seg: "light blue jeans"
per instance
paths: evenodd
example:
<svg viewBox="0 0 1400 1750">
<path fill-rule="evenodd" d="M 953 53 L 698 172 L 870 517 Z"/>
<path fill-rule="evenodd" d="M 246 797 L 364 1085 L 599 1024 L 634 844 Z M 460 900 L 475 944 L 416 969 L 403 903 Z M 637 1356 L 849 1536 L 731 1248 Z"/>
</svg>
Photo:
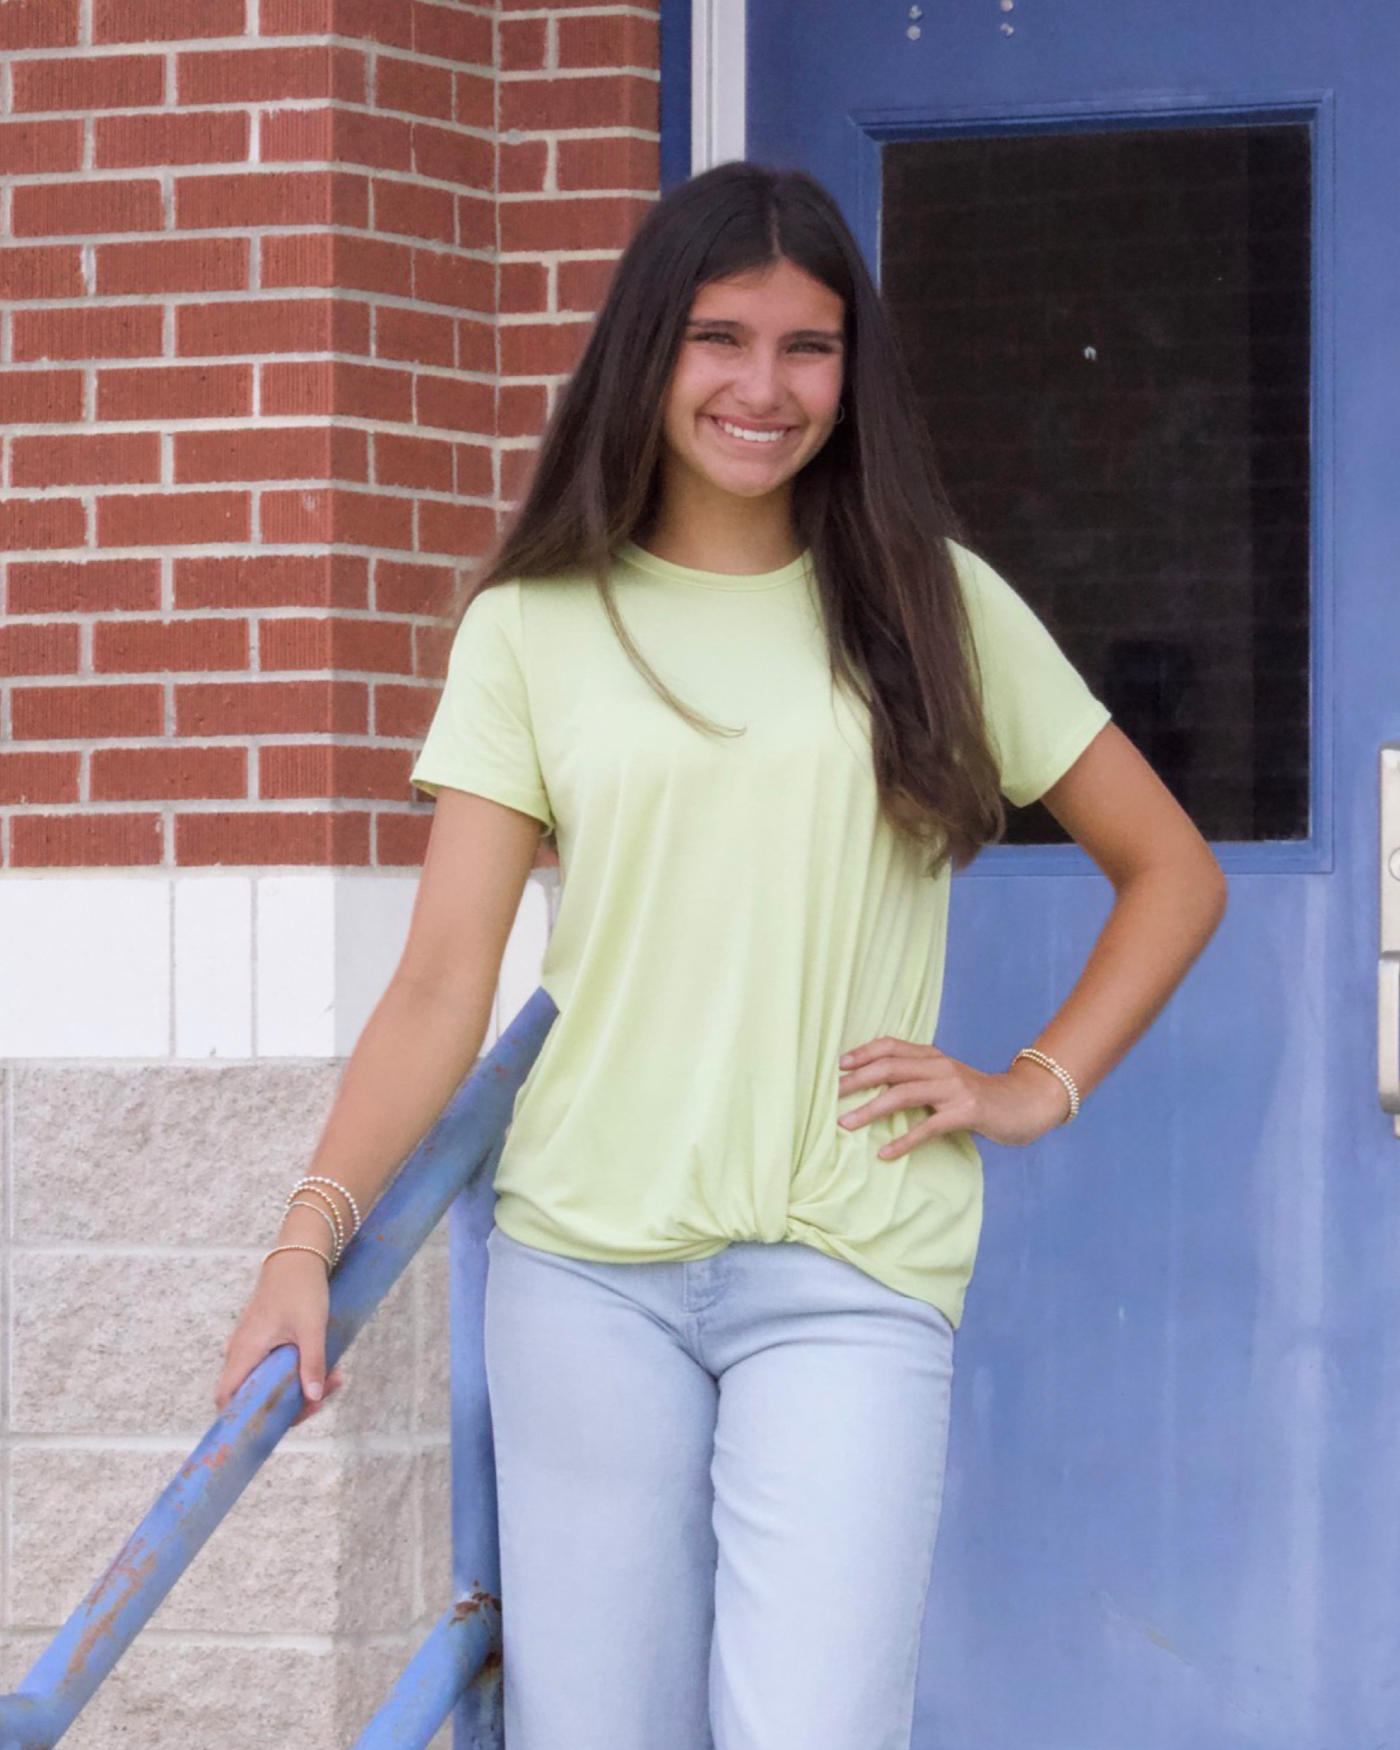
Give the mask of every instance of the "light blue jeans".
<svg viewBox="0 0 1400 1750">
<path fill-rule="evenodd" d="M 485 1345 L 499 1492 L 506 1750 L 909 1750 L 921 1625 L 942 1495 L 954 1337 L 937 1309 L 880 1284 L 857 1268 L 800 1243 L 740 1242 L 695 1262 L 591 1263 L 524 1246 L 494 1227 L 488 1238 Z"/>
</svg>

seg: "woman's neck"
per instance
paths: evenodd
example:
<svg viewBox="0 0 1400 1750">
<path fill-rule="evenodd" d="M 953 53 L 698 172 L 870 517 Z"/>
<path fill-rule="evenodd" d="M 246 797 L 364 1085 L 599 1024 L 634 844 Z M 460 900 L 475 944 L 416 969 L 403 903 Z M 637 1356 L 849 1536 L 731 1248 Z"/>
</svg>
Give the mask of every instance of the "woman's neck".
<svg viewBox="0 0 1400 1750">
<path fill-rule="evenodd" d="M 700 503 L 700 495 L 667 493 L 651 522 L 636 533 L 637 542 L 658 557 L 678 565 L 725 575 L 752 575 L 777 570 L 800 556 L 803 546 L 792 524 L 790 494 L 784 493 L 748 500 L 723 493 Z"/>
</svg>

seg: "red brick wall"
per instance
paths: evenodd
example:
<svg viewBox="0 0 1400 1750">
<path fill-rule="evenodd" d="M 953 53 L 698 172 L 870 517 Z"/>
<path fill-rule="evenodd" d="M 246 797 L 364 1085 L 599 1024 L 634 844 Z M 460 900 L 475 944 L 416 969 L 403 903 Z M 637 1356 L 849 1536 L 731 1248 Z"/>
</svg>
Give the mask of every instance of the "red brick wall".
<svg viewBox="0 0 1400 1750">
<path fill-rule="evenodd" d="M 405 865 L 420 856 L 428 818 L 406 786 L 414 748 L 429 716 L 448 638 L 439 615 L 465 563 L 483 550 L 520 482 L 554 386 L 571 366 L 616 254 L 657 188 L 657 8 L 408 0 L 0 0 L 0 773 L 0 858 L 4 865 Z"/>
</svg>

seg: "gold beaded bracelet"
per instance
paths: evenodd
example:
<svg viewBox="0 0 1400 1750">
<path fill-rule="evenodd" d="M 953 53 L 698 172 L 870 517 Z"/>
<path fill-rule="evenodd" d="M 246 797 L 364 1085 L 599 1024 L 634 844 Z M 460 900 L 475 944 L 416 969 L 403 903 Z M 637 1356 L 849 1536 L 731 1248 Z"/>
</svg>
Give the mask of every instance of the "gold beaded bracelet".
<svg viewBox="0 0 1400 1750">
<path fill-rule="evenodd" d="M 326 1267 L 328 1280 L 332 1271 L 332 1260 L 319 1248 L 313 1245 L 298 1243 L 284 1243 L 273 1247 L 262 1257 L 263 1264 L 272 1256 L 278 1253 L 294 1250 L 311 1252 L 321 1258 Z"/>
<path fill-rule="evenodd" d="M 337 1261 L 347 1242 L 339 1211 L 329 1194 L 315 1185 L 303 1182 L 295 1186 L 289 1196 L 285 1207 L 288 1212 L 298 1199 L 298 1193 L 303 1192 L 321 1198 L 328 1207 L 329 1213 L 326 1217 L 333 1228 L 335 1252 Z M 319 1208 L 319 1204 L 306 1206 Z"/>
<path fill-rule="evenodd" d="M 355 1199 L 347 1187 L 332 1178 L 322 1175 L 304 1175 L 293 1189 L 293 1194 L 303 1188 L 316 1186 L 322 1184 L 328 1185 L 340 1192 L 345 1199 L 352 1215 L 354 1224 L 351 1234 L 352 1239 L 362 1224 L 359 1210 Z"/>
<path fill-rule="evenodd" d="M 319 1204 L 313 1203 L 294 1197 L 288 1201 L 287 1209 L 302 1207 L 311 1209 L 327 1222 L 331 1235 L 333 1265 L 339 1261 L 343 1248 L 343 1242 L 340 1227 L 333 1213 L 329 1212 Z"/>
<path fill-rule="evenodd" d="M 1035 1048 L 1022 1048 L 1011 1062 L 1025 1058 L 1041 1066 L 1057 1077 L 1066 1091 L 1069 1101 L 1069 1112 L 1062 1122 L 1067 1123 L 1077 1117 L 1080 1106 L 1080 1092 L 1071 1074 L 1051 1056 Z"/>
</svg>

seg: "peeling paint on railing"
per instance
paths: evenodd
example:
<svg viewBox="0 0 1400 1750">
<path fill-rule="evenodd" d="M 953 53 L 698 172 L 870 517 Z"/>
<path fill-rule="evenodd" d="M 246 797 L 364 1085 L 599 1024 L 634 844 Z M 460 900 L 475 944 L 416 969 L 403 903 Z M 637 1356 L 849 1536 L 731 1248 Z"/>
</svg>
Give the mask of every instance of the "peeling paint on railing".
<svg viewBox="0 0 1400 1750">
<path fill-rule="evenodd" d="M 13 1693 L 0 1698 L 0 1750 L 52 1750 L 254 1476 L 303 1406 L 295 1347 L 282 1344 L 254 1369 L 111 1564 Z M 531 998 L 485 1060 L 477 1065 L 435 1125 L 372 1207 L 331 1280 L 325 1363 L 334 1366 L 460 1192 L 478 1180 L 497 1153 L 520 1088 L 558 1011 L 542 989 Z M 490 1591 L 473 1591 L 459 1583 L 460 1601 L 447 1611 L 359 1742 L 366 1750 L 426 1744 L 474 1679 L 494 1685 L 499 1658 L 499 1601 Z M 454 1515 L 460 1519 L 458 1494 L 469 1475 L 494 1512 L 494 1481 L 483 1461 L 490 1449 L 477 1438 L 470 1454 L 457 1450 L 454 1410 Z M 458 1347 L 454 1341 L 454 1401 L 469 1394 L 458 1376 Z M 426 1738 L 414 1737 L 441 1701 Z M 484 1403 L 484 1381 L 473 1395 Z"/>
</svg>

